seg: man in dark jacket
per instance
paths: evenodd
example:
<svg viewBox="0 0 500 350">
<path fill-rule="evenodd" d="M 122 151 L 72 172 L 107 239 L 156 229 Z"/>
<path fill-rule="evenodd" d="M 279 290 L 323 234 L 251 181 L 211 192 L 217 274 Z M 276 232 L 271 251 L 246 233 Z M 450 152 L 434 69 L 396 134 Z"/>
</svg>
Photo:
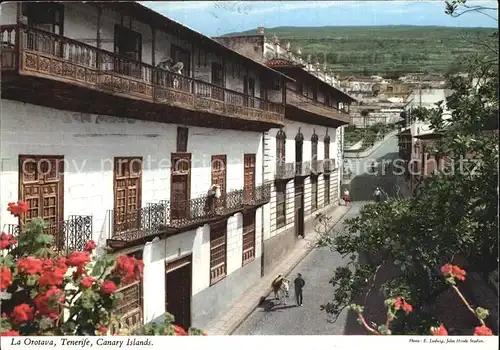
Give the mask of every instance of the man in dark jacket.
<svg viewBox="0 0 500 350">
<path fill-rule="evenodd" d="M 305 286 L 305 282 L 300 273 L 298 273 L 298 274 L 295 280 L 294 279 L 295 293 L 297 304 L 298 306 L 302 306 L 303 300 L 303 287 Z"/>
</svg>

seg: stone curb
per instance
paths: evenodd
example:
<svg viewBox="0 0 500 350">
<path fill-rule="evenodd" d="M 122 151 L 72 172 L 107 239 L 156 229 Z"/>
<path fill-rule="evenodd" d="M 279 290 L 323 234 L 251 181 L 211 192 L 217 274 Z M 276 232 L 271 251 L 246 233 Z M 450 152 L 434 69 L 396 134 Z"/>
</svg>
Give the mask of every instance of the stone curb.
<svg viewBox="0 0 500 350">
<path fill-rule="evenodd" d="M 252 304 L 248 309 L 244 311 L 241 317 L 234 323 L 224 331 L 224 335 L 230 335 L 251 315 L 257 308 L 261 304 L 261 300 L 255 300 Z M 314 249 L 314 245 L 308 246 L 310 242 L 307 242 L 304 251 L 297 260 L 293 262 L 290 266 L 282 271 L 285 276 L 288 276 L 298 264 L 304 260 L 310 252 Z M 332 229 L 337 223 L 341 221 L 344 216 L 349 212 L 349 208 L 344 208 L 345 212 L 341 213 L 337 219 L 332 222 Z M 272 291 L 271 287 L 267 288 L 269 289 L 263 291 L 262 297 L 266 297 L 270 295 Z M 337 210 L 342 210 L 342 207 L 337 207 Z M 295 249 L 289 252 L 292 254 Z M 296 249 L 301 249 L 301 247 L 297 247 Z M 276 268 L 272 270 L 278 270 Z M 333 210 L 335 213 L 336 209 Z"/>
</svg>

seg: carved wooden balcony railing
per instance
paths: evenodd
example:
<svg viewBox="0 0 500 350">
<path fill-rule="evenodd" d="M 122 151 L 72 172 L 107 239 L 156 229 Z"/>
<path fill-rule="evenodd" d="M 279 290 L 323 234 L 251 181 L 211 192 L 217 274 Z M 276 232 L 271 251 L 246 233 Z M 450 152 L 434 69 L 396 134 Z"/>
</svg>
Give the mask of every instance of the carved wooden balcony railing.
<svg viewBox="0 0 500 350">
<path fill-rule="evenodd" d="M 84 248 L 87 242 L 92 239 L 92 225 L 93 223 L 92 216 L 87 216 L 71 215 L 68 219 L 60 222 L 46 224 L 45 233 L 50 234 L 54 236 L 54 246 L 56 250 L 65 253 L 76 251 L 83 251 Z M 18 237 L 20 233 L 20 227 L 16 224 L 4 225 L 3 232 L 14 235 L 14 236 Z"/>
<path fill-rule="evenodd" d="M 311 173 L 316 175 L 322 173 L 323 173 L 323 160 L 311 160 L 310 163 Z"/>
<path fill-rule="evenodd" d="M 182 108 L 250 120 L 279 124 L 283 124 L 285 111 L 284 105 L 264 100 L 161 69 L 148 64 L 121 56 L 62 36 L 24 25 L 2 25 L 0 29 L 1 39 L 1 71 L 18 71 L 22 74 L 50 79 L 114 94 L 118 96 L 150 102 L 176 106 Z"/>
<path fill-rule="evenodd" d="M 286 163 L 278 161 L 276 164 L 276 169 L 275 178 L 278 179 L 290 179 L 294 177 L 295 175 L 295 162 Z"/>
<path fill-rule="evenodd" d="M 323 172 L 326 174 L 328 174 L 337 169 L 338 168 L 337 163 L 335 158 L 331 158 L 329 159 L 325 159 L 321 161 L 322 163 Z"/>
<path fill-rule="evenodd" d="M 301 177 L 302 176 L 309 176 L 311 173 L 311 162 L 309 161 L 305 161 L 301 162 L 296 162 L 295 165 L 295 176 Z"/>
<path fill-rule="evenodd" d="M 298 93 L 288 88 L 287 91 L 287 104 L 289 104 L 315 114 L 321 115 L 333 119 L 343 122 L 348 123 L 350 122 L 349 114 L 347 110 L 339 109 L 335 107 L 322 102 L 320 102 L 311 98 Z"/>
<path fill-rule="evenodd" d="M 113 210 L 108 211 L 110 240 L 121 242 L 130 242 L 153 236 L 165 234 L 174 234 L 184 229 L 189 229 L 203 225 L 220 217 L 227 216 L 243 211 L 248 207 L 258 207 L 270 201 L 271 184 L 264 184 L 249 190 L 236 190 L 228 192 L 217 199 L 212 196 L 206 196 L 184 201 L 177 201 L 163 200 L 158 203 L 153 203 L 130 213 L 119 213 Z"/>
</svg>

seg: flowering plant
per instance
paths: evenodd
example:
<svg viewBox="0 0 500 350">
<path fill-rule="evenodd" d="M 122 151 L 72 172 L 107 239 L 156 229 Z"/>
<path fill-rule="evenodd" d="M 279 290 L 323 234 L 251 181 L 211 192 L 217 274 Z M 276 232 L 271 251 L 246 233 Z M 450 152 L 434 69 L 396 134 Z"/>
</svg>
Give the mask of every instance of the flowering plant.
<svg viewBox="0 0 500 350">
<path fill-rule="evenodd" d="M 64 254 L 54 249 L 54 236 L 46 233 L 46 224 L 41 218 L 33 218 L 18 236 L 4 233 L 0 234 L 0 287 L 1 299 L 0 336 L 37 335 L 107 335 L 109 327 L 115 319 L 113 312 L 119 304 L 121 297 L 120 293 L 116 293 L 119 286 L 128 284 L 142 279 L 143 261 L 124 255 L 116 257 L 109 253 L 99 255 L 95 254 L 96 244 L 90 240 L 83 250 Z M 13 216 L 20 216 L 30 209 L 24 201 L 9 203 L 7 209 Z M 182 335 L 180 327 L 172 325 L 176 331 L 168 333 L 174 335 Z M 121 335 L 128 330 L 117 330 Z"/>
<path fill-rule="evenodd" d="M 456 280 L 465 281 L 466 272 L 458 266 L 450 264 L 446 264 L 441 267 L 441 272 L 447 282 L 457 294 L 469 311 L 473 313 L 481 324 L 475 328 L 473 336 L 490 336 L 494 334 L 491 329 L 487 327 L 484 320 L 489 316 L 488 310 L 479 307 L 474 310 L 456 285 Z M 369 325 L 363 315 L 363 307 L 355 304 L 350 305 L 349 309 L 355 312 L 358 316 L 358 322 L 369 332 L 376 335 L 391 335 L 391 323 L 396 317 L 397 311 L 403 311 L 406 315 L 413 311 L 413 306 L 399 296 L 393 299 L 386 299 L 385 304 L 388 308 L 386 322 L 382 325 L 371 324 L 372 326 Z M 431 327 L 430 334 L 437 336 L 447 336 L 448 332 L 444 325 L 441 324 L 435 327 Z"/>
</svg>

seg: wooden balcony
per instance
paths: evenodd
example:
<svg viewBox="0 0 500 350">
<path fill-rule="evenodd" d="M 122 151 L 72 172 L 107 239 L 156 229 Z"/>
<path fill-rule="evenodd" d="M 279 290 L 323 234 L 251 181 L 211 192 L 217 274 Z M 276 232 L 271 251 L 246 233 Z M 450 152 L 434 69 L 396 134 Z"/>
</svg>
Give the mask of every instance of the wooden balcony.
<svg viewBox="0 0 500 350">
<path fill-rule="evenodd" d="M 163 200 L 158 203 L 151 204 L 134 212 L 126 213 L 120 213 L 110 210 L 107 215 L 110 238 L 107 243 L 111 248 L 121 249 L 130 245 L 136 245 L 151 240 L 155 237 L 163 238 L 194 229 L 209 223 L 214 222 L 238 213 L 253 210 L 269 202 L 271 191 L 271 184 L 263 184 L 251 190 L 237 190 L 228 192 L 219 199 L 209 196 L 205 196 L 185 201 L 173 202 L 169 200 Z"/>
<path fill-rule="evenodd" d="M 168 122 L 179 122 L 193 125 L 245 129 L 279 127 L 284 125 L 285 106 L 281 104 L 274 103 L 161 69 L 145 63 L 137 61 L 58 35 L 23 25 L 1 25 L 1 48 L 2 92 L 5 98 L 83 112 L 120 116 L 126 115 L 132 118 Z M 31 101 L 29 91 L 39 99 Z M 210 115 L 214 118 L 204 118 L 200 113 Z"/>
<path fill-rule="evenodd" d="M 54 236 L 54 247 L 58 252 L 69 253 L 75 251 L 83 251 L 88 241 L 92 239 L 92 216 L 71 215 L 68 219 L 60 222 L 46 224 L 45 233 Z M 14 236 L 18 237 L 20 233 L 20 227 L 16 224 L 10 224 L 8 225 L 4 225 L 3 232 L 14 235 Z"/>
<path fill-rule="evenodd" d="M 296 162 L 295 165 L 295 177 L 306 177 L 311 175 L 311 161 L 303 161 L 301 162 Z"/>
<path fill-rule="evenodd" d="M 300 121 L 305 121 L 311 123 L 315 122 L 321 125 L 332 126 L 336 127 L 339 126 L 349 124 L 350 120 L 348 112 L 315 100 L 306 96 L 300 94 L 290 89 L 287 89 L 287 94 L 286 98 L 287 104 L 287 109 L 286 113 L 288 118 L 289 116 Z M 312 117 L 315 120 L 311 120 Z"/>
<path fill-rule="evenodd" d="M 275 179 L 282 180 L 290 179 L 294 178 L 295 174 L 295 162 L 292 162 L 286 163 L 278 161 L 276 164 L 276 166 Z"/>
</svg>

